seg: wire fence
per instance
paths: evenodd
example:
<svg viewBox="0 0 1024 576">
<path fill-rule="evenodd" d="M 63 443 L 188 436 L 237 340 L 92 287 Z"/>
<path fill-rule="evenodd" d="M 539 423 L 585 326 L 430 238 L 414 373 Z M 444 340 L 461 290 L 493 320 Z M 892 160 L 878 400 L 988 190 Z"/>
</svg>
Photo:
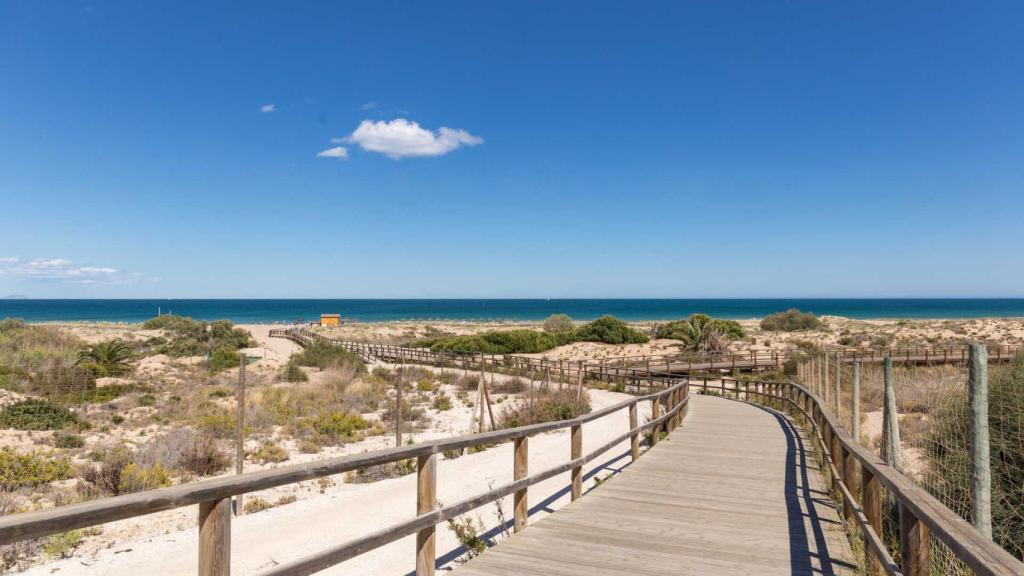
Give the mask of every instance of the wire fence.
<svg viewBox="0 0 1024 576">
<path fill-rule="evenodd" d="M 991 473 L 991 497 L 975 490 L 973 480 L 972 434 L 974 430 L 974 419 L 969 390 L 969 363 L 962 361 L 946 363 L 895 363 L 890 371 L 896 427 L 887 428 L 885 365 L 878 362 L 867 363 L 837 362 L 834 354 L 819 353 L 804 360 L 799 369 L 799 379 L 822 398 L 847 430 L 855 431 L 859 441 L 895 466 L 946 506 L 969 522 L 979 525 L 975 507 L 980 500 L 990 500 L 992 539 L 1018 558 L 1024 559 L 1024 356 L 1019 356 L 1007 364 L 988 366 L 987 422 Z M 931 544 L 932 574 L 971 574 L 970 570 L 934 537 Z M 899 561 L 900 543 L 898 510 L 892 505 L 884 511 L 883 537 L 895 559 Z M 886 450 L 887 429 L 899 435 L 892 449 Z M 859 404 L 854 402 L 854 371 L 858 371 Z"/>
</svg>

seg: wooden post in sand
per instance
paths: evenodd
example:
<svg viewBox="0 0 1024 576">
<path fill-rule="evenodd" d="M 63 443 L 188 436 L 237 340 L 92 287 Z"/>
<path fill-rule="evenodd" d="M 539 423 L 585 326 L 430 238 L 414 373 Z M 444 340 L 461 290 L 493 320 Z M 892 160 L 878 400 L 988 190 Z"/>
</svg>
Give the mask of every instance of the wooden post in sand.
<svg viewBox="0 0 1024 576">
<path fill-rule="evenodd" d="M 245 383 L 246 357 L 245 353 L 240 353 L 239 375 L 238 388 L 236 395 L 237 404 L 235 441 L 236 445 L 236 474 L 242 474 L 244 465 L 244 426 L 245 404 Z M 238 494 L 235 498 L 235 507 L 234 511 L 235 515 L 240 515 L 244 512 L 243 503 L 243 494 Z"/>
<path fill-rule="evenodd" d="M 892 357 L 885 357 L 884 362 L 884 393 L 883 416 L 883 436 L 882 457 L 887 463 L 898 471 L 902 472 L 901 451 L 897 408 L 894 390 Z"/>
<path fill-rule="evenodd" d="M 971 414 L 971 440 L 970 449 L 971 459 L 972 515 L 974 526 L 988 538 L 992 539 L 991 480 L 988 405 L 988 383 L 987 372 L 988 352 L 983 344 L 971 343 L 969 351 L 968 374 L 968 391 Z"/>
<path fill-rule="evenodd" d="M 230 576 L 231 522 L 231 498 L 223 498 L 199 503 L 199 538 L 198 571 L 199 576 Z"/>
<path fill-rule="evenodd" d="M 395 427 L 396 447 L 400 447 L 402 444 L 401 419 L 402 397 L 403 380 L 402 367 L 400 363 L 396 368 L 396 394 L 395 417 Z"/>
<path fill-rule="evenodd" d="M 520 480 L 527 477 L 528 473 L 528 437 L 525 436 L 514 439 L 514 480 Z M 523 488 L 514 492 L 514 532 L 517 533 L 525 529 L 527 525 L 528 515 L 528 488 Z"/>
<path fill-rule="evenodd" d="M 852 386 L 851 397 L 852 395 L 852 424 L 851 428 L 854 441 L 860 444 L 860 391 L 861 365 L 860 361 L 855 361 L 853 365 Z"/>
<path fill-rule="evenodd" d="M 639 436 L 638 432 L 633 432 L 631 435 L 631 461 L 636 462 L 639 457 Z M 634 430 L 638 427 L 637 404 L 638 403 L 634 402 L 629 406 L 629 422 L 630 430 Z"/>
<path fill-rule="evenodd" d="M 836 420 L 841 423 L 841 357 L 839 352 L 834 353 L 835 371 L 835 379 L 834 388 L 835 398 L 834 403 Z"/>
<path fill-rule="evenodd" d="M 435 510 L 436 494 L 436 453 L 424 456 L 419 456 L 417 460 L 417 515 L 422 515 Z M 432 576 L 435 572 L 435 537 L 436 527 L 432 525 L 417 532 L 416 576 Z"/>
</svg>

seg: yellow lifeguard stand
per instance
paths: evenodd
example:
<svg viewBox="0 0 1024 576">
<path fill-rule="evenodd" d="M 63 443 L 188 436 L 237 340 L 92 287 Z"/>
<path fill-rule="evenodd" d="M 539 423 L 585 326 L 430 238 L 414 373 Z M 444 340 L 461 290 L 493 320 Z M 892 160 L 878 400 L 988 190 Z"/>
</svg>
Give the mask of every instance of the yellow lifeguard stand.
<svg viewBox="0 0 1024 576">
<path fill-rule="evenodd" d="M 321 314 L 320 319 L 320 326 L 336 326 L 340 325 L 340 314 Z"/>
</svg>

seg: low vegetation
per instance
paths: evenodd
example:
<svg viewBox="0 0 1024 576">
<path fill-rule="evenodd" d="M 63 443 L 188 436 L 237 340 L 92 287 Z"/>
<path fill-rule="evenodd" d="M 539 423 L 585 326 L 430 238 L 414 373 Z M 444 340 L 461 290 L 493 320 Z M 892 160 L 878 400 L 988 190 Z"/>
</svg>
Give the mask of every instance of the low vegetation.
<svg viewBox="0 0 1024 576">
<path fill-rule="evenodd" d="M 568 420 L 590 412 L 591 408 L 589 395 L 584 390 L 578 402 L 574 390 L 552 391 L 545 388 L 535 390 L 532 399 L 523 399 L 503 405 L 497 417 L 497 427 L 502 428 L 511 428 L 545 422 Z"/>
<path fill-rule="evenodd" d="M 794 307 L 784 312 L 781 312 L 769 315 L 762 319 L 760 323 L 760 329 L 767 331 L 782 331 L 786 332 L 810 330 L 821 330 L 826 326 L 817 316 L 810 312 L 802 312 Z"/>
<path fill-rule="evenodd" d="M 42 399 L 26 399 L 4 406 L 0 411 L 0 428 L 13 428 L 19 430 L 57 430 L 82 424 L 78 416 L 66 408 L 48 400 Z"/>
<path fill-rule="evenodd" d="M 744 338 L 746 334 L 742 327 L 738 322 L 731 320 L 718 319 L 702 314 L 693 314 L 687 319 L 670 322 L 658 326 L 656 334 L 658 338 L 678 340 L 682 342 L 684 350 L 705 353 L 724 353 L 727 349 L 727 341 L 734 339 Z"/>
<path fill-rule="evenodd" d="M 0 492 L 10 492 L 20 488 L 35 487 L 70 478 L 74 475 L 71 465 L 67 458 L 41 452 L 20 453 L 9 447 L 0 448 Z"/>
<path fill-rule="evenodd" d="M 1024 561 L 1024 491 L 1021 486 L 1024 475 L 1024 368 L 1024 354 L 1019 354 L 1009 365 L 991 368 L 989 384 L 989 420 L 993 540 Z M 933 493 L 953 509 L 971 509 L 963 503 L 971 502 L 971 487 L 969 442 L 950 442 L 949 438 L 964 438 L 971 425 L 969 410 L 965 410 L 961 401 L 940 402 L 940 410 L 929 415 L 933 420 L 925 435 L 915 442 L 923 451 Z"/>
<path fill-rule="evenodd" d="M 219 350 L 228 350 L 233 351 L 256 345 L 247 331 L 235 327 L 230 321 L 220 320 L 209 322 L 200 322 L 187 317 L 172 315 L 161 315 L 145 322 L 143 328 L 153 330 L 163 330 L 169 335 L 169 339 L 160 339 L 154 342 L 156 352 L 174 357 L 207 355 Z"/>
<path fill-rule="evenodd" d="M 565 314 L 553 314 L 546 319 L 543 324 L 543 331 L 551 333 L 567 333 L 575 330 L 575 326 L 571 318 Z"/>
<path fill-rule="evenodd" d="M 76 364 L 84 367 L 89 370 L 97 377 L 103 377 L 120 376 L 130 372 L 130 361 L 134 355 L 133 349 L 128 345 L 120 340 L 115 339 L 94 344 L 79 352 Z"/>
<path fill-rule="evenodd" d="M 436 352 L 504 354 L 523 353 L 538 353 L 575 342 L 595 342 L 612 344 L 645 343 L 649 337 L 629 327 L 627 323 L 610 316 L 605 316 L 573 330 L 571 320 L 568 320 L 568 330 L 561 319 L 555 319 L 550 330 L 546 327 L 544 331 L 524 329 L 497 331 L 490 331 L 475 335 L 455 336 L 420 340 L 413 343 L 414 346 L 427 347 Z"/>
</svg>

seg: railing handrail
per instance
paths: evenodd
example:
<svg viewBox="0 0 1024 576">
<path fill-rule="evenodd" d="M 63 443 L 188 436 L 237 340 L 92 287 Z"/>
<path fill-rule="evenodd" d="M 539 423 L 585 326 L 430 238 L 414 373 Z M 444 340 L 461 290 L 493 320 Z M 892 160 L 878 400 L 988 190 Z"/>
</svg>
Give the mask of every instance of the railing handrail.
<svg viewBox="0 0 1024 576">
<path fill-rule="evenodd" d="M 863 507 L 855 499 L 856 487 L 848 486 L 843 474 L 838 470 L 846 464 L 836 464 L 835 449 L 841 450 L 844 456 L 852 456 L 861 468 L 879 481 L 921 522 L 961 561 L 979 575 L 996 576 L 1019 576 L 1024 573 L 1024 564 L 899 471 L 892 467 L 853 438 L 837 421 L 829 410 L 826 402 L 805 387 L 791 382 L 768 382 L 756 380 L 748 381 L 722 378 L 723 385 L 728 380 L 738 383 L 747 384 L 742 392 L 785 401 L 801 412 L 812 425 L 824 455 L 823 460 L 829 465 L 845 504 L 863 517 Z M 770 394 L 759 391 L 765 386 L 780 386 L 789 388 L 790 394 Z M 792 399 L 793 393 L 813 403 L 813 410 L 807 410 L 803 401 Z M 888 574 L 898 574 L 902 572 L 882 565 Z M 837 447 L 829 446 L 828 437 L 838 442 Z M 882 542 L 881 534 L 877 534 L 876 546 Z M 749 384 L 754 384 L 754 390 L 749 390 Z M 838 458 L 839 462 L 845 462 L 846 458 Z"/>
<path fill-rule="evenodd" d="M 430 441 L 419 444 L 383 449 L 360 454 L 343 456 L 211 479 L 169 487 L 0 517 L 0 545 L 27 539 L 43 537 L 66 531 L 216 500 L 382 464 L 437 454 L 480 445 L 501 443 L 538 434 L 582 425 L 645 401 L 659 401 L 687 387 L 686 378 L 679 383 L 653 393 L 628 399 L 608 407 L 571 419 L 489 431 Z M 640 431 L 663 423 L 666 417 L 641 424 Z"/>
</svg>

